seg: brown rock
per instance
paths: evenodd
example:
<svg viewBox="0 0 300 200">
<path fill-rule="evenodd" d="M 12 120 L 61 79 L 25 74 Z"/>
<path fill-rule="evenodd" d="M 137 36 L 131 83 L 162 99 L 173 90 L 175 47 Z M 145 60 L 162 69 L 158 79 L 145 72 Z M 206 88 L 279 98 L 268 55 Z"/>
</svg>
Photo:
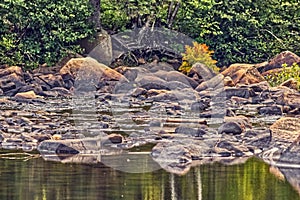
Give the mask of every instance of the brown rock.
<svg viewBox="0 0 300 200">
<path fill-rule="evenodd" d="M 224 86 L 233 87 L 235 86 L 235 84 L 232 79 L 231 77 L 227 76 L 226 76 L 223 81 L 224 82 Z"/>
<path fill-rule="evenodd" d="M 265 81 L 264 78 L 255 67 L 254 65 L 250 64 L 232 64 L 225 70 L 221 73 L 226 77 L 227 76 L 231 77 L 234 83 L 237 84 L 251 84 L 258 83 L 264 81 Z"/>
<path fill-rule="evenodd" d="M 10 67 L 9 67 L 0 71 L 0 77 L 7 76 L 7 75 L 15 73 L 15 74 L 19 76 L 23 76 L 23 72 L 22 68 L 16 66 L 12 66 Z"/>
<path fill-rule="evenodd" d="M 123 75 L 112 69 L 103 64 L 97 62 L 95 59 L 87 57 L 88 58 L 74 58 L 69 61 L 66 65 L 61 68 L 60 73 L 64 81 L 64 82 L 69 84 L 69 81 L 72 81 L 76 86 L 81 87 L 84 89 L 90 90 L 91 89 L 87 87 L 97 87 L 104 84 L 101 84 L 108 81 L 124 81 L 128 82 L 128 81 Z"/>
<path fill-rule="evenodd" d="M 62 87 L 63 85 L 63 80 L 61 76 L 59 75 L 56 76 L 52 74 L 48 74 L 46 75 L 42 75 L 37 77 L 50 87 L 52 88 L 55 87 Z"/>
<path fill-rule="evenodd" d="M 34 99 L 38 97 L 35 93 L 34 91 L 30 91 L 26 92 L 21 92 L 16 94 L 15 97 L 15 98 L 22 99 Z"/>
<path fill-rule="evenodd" d="M 294 63 L 300 63 L 300 57 L 293 53 L 289 51 L 284 51 L 277 55 L 269 61 L 267 65 L 265 66 L 260 67 L 257 69 L 261 72 L 265 72 L 274 69 L 283 67 L 282 66 L 282 64 L 286 64 L 289 66 L 290 66 Z"/>
<path fill-rule="evenodd" d="M 124 77 L 119 73 L 103 64 L 99 63 L 95 60 L 91 58 L 72 58 L 66 65 L 61 68 L 60 73 L 62 76 L 69 75 L 75 79 L 78 75 L 80 75 L 85 72 L 88 73 L 95 73 L 100 76 L 99 78 L 103 77 L 104 78 L 108 80 L 120 80 Z"/>
<path fill-rule="evenodd" d="M 278 142 L 291 143 L 295 141 L 300 135 L 300 119 L 295 117 L 283 117 L 278 120 L 272 125 L 271 125 L 270 129 L 272 133 L 272 140 Z"/>
<path fill-rule="evenodd" d="M 292 78 L 280 84 L 280 86 L 285 86 L 292 89 L 297 90 L 298 88 L 298 84 L 296 80 Z"/>
</svg>

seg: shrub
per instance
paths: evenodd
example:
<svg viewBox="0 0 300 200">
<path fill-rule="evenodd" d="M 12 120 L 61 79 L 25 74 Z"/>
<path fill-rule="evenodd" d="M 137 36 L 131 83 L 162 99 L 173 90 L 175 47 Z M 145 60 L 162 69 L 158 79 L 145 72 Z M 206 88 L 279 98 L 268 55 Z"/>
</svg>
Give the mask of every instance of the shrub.
<svg viewBox="0 0 300 200">
<path fill-rule="evenodd" d="M 47 63 L 49 65 L 56 63 L 59 59 L 65 56 L 68 52 L 73 51 L 80 53 L 81 49 L 76 44 L 77 41 L 92 34 L 93 31 L 92 24 L 87 23 L 92 11 L 88 0 L 63 0 L 59 1 L 43 0 L 30 1 L 22 0 L 5 0 L 0 3 L 1 20 L 0 18 L 0 55 L 1 59 L 0 64 L 6 64 L 30 67 L 35 67 L 41 64 Z"/>
<path fill-rule="evenodd" d="M 218 73 L 219 69 L 215 64 L 217 63 L 217 61 L 212 59 L 212 54 L 215 52 L 208 49 L 210 48 L 205 44 L 200 44 L 196 42 L 193 42 L 193 47 L 187 45 L 185 53 L 182 54 L 183 58 L 181 59 L 183 60 L 182 65 L 178 69 L 184 73 L 189 73 L 190 70 L 192 66 L 193 65 L 198 62 L 203 64 L 214 71 Z"/>
<path fill-rule="evenodd" d="M 288 64 L 284 64 L 282 65 L 282 69 L 281 71 L 271 75 L 269 75 L 265 77 L 272 87 L 273 86 L 277 86 L 286 81 L 292 78 L 297 82 L 297 87 L 300 92 L 300 68 L 298 64 L 295 63 L 291 66 L 286 65 Z"/>
</svg>

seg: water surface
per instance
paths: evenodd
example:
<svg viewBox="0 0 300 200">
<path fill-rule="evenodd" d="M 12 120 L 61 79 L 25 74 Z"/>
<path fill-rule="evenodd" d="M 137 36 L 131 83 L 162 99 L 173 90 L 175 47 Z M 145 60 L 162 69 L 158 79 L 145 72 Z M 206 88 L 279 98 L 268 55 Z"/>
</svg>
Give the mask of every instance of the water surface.
<svg viewBox="0 0 300 200">
<path fill-rule="evenodd" d="M 280 180 L 274 175 L 270 173 L 269 166 L 256 158 L 249 159 L 245 164 L 241 164 L 228 166 L 216 163 L 193 167 L 188 173 L 182 176 L 171 174 L 162 169 L 147 173 L 127 173 L 110 168 L 100 164 L 95 165 L 73 164 L 65 164 L 54 162 L 46 162 L 40 158 L 27 161 L 17 160 L 0 160 L 0 199 L 19 200 L 58 200 L 67 199 L 74 200 L 78 199 L 97 200 L 101 199 L 156 200 L 162 199 L 179 200 L 201 200 L 239 200 L 243 199 L 248 200 L 254 199 L 279 200 L 285 199 L 290 200 L 300 199 L 296 190 L 286 181 Z"/>
</svg>

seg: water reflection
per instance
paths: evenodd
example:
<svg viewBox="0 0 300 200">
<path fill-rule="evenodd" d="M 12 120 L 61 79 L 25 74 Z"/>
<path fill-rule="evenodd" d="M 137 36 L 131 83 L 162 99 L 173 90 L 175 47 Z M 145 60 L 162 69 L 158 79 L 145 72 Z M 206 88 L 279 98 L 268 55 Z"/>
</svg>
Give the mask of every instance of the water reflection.
<svg viewBox="0 0 300 200">
<path fill-rule="evenodd" d="M 128 173 L 116 170 L 106 167 L 100 163 L 91 165 L 83 164 L 66 164 L 54 162 L 46 162 L 41 159 L 33 159 L 26 162 L 15 160 L 0 160 L 0 170 L 1 174 L 0 179 L 0 199 L 44 200 L 79 199 L 139 199 L 149 200 L 168 199 L 192 199 L 190 200 L 211 199 L 229 200 L 238 199 L 279 199 L 300 199 L 298 193 L 288 182 L 280 180 L 268 171 L 270 166 L 257 159 L 251 158 L 244 164 L 228 166 L 216 163 L 214 164 L 207 164 L 196 167 L 192 167 L 188 173 L 182 176 L 171 174 L 161 169 L 147 173 Z"/>
</svg>

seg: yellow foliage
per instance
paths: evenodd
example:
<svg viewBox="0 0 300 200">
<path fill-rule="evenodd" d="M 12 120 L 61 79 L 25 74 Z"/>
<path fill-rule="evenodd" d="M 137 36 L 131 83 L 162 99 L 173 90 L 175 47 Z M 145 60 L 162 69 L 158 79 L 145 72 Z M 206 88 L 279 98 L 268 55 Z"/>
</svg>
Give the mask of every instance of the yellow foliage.
<svg viewBox="0 0 300 200">
<path fill-rule="evenodd" d="M 196 42 L 193 42 L 193 47 L 186 45 L 188 46 L 185 46 L 186 51 L 181 55 L 183 56 L 182 61 L 183 59 L 182 65 L 178 69 L 184 73 L 189 73 L 189 72 L 194 64 L 198 62 L 203 64 L 205 65 L 214 71 L 218 73 L 219 69 L 216 65 L 217 61 L 212 59 L 212 54 L 215 52 L 208 49 L 210 48 L 205 44 L 200 44 Z"/>
</svg>

